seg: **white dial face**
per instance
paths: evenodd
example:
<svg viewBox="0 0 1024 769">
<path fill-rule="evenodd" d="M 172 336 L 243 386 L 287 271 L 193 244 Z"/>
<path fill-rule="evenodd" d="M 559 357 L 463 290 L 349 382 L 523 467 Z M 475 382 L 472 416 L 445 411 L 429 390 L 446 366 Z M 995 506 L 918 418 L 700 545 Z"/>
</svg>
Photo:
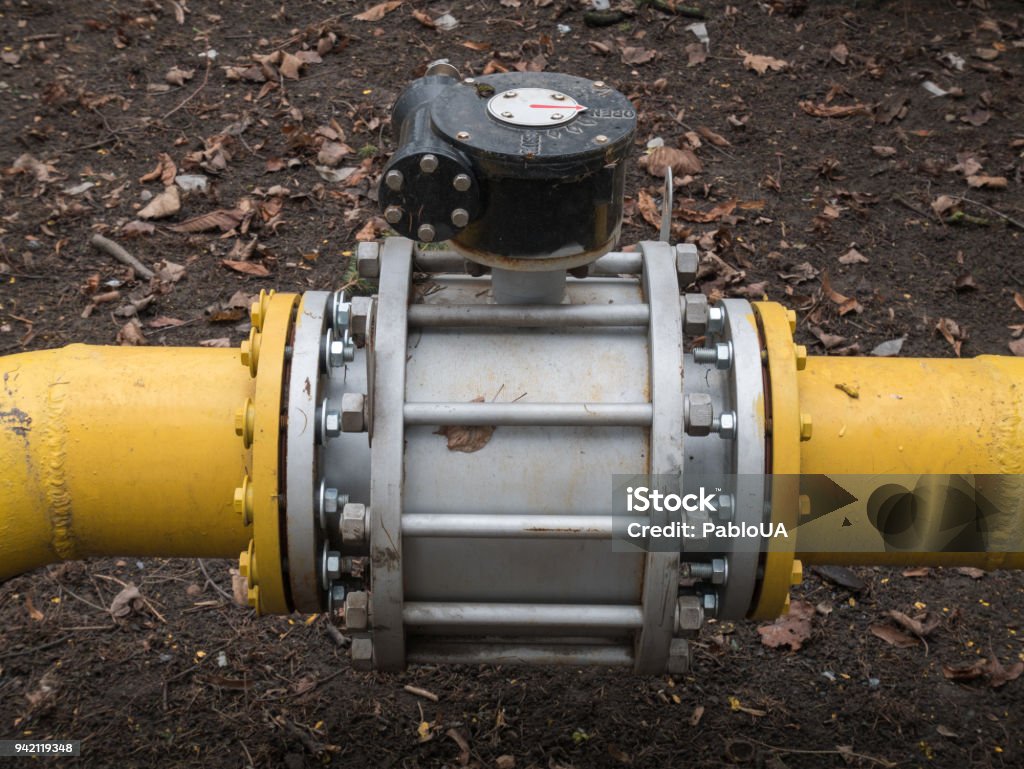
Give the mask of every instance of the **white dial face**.
<svg viewBox="0 0 1024 769">
<path fill-rule="evenodd" d="M 488 103 L 487 109 L 491 115 L 502 122 L 514 125 L 534 127 L 552 127 L 562 125 L 572 120 L 577 114 L 588 109 L 566 94 L 548 89 L 536 88 L 518 88 L 504 91 L 493 96 Z"/>
</svg>

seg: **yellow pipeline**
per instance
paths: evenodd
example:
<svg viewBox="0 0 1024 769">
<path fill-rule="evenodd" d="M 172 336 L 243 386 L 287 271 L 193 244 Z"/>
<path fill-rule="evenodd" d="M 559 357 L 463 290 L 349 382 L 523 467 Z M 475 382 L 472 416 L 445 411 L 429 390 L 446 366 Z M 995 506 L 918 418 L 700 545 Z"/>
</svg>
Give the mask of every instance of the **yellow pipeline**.
<svg viewBox="0 0 1024 769">
<path fill-rule="evenodd" d="M 960 476 L 982 475 L 976 489 L 995 504 L 1001 514 L 986 519 L 990 553 L 897 552 L 867 551 L 834 553 L 828 527 L 811 524 L 798 528 L 797 551 L 804 563 L 974 565 L 984 568 L 1024 568 L 1024 358 L 982 356 L 967 360 L 825 357 L 808 359 L 805 369 L 796 374 L 801 411 L 812 416 L 813 434 L 799 449 L 802 474 L 855 475 L 914 479 L 923 474 L 924 492 L 918 499 L 934 499 L 933 510 L 941 512 L 941 494 L 929 495 L 930 487 L 943 487 Z M 857 539 L 873 533 L 867 526 L 853 526 L 843 532 L 844 545 L 856 547 Z"/>
<path fill-rule="evenodd" d="M 253 392 L 254 381 L 234 349 L 97 347 L 74 345 L 60 349 L 26 353 L 0 359 L 0 580 L 55 561 L 101 555 L 230 557 L 246 547 L 252 533 L 233 504 L 234 493 L 244 474 L 247 451 L 235 431 L 236 412 Z"/>
</svg>

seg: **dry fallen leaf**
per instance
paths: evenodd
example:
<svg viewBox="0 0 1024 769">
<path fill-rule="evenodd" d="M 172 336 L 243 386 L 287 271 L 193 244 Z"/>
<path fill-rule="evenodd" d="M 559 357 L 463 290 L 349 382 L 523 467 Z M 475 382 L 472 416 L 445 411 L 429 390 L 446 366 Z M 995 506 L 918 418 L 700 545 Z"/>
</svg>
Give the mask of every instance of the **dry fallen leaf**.
<svg viewBox="0 0 1024 769">
<path fill-rule="evenodd" d="M 869 259 L 854 248 L 850 248 L 847 252 L 840 256 L 837 260 L 842 264 L 847 265 L 859 263 L 868 263 Z"/>
<path fill-rule="evenodd" d="M 886 158 L 895 156 L 898 153 L 895 147 L 883 145 L 872 146 L 872 151 L 876 156 Z"/>
<path fill-rule="evenodd" d="M 117 594 L 111 602 L 109 609 L 110 614 L 117 619 L 126 617 L 134 611 L 138 611 L 143 607 L 144 603 L 143 599 L 138 587 L 129 583 Z"/>
<path fill-rule="evenodd" d="M 363 12 L 354 16 L 354 20 L 373 22 L 382 20 L 387 15 L 402 5 L 402 0 L 389 0 L 375 5 Z"/>
<path fill-rule="evenodd" d="M 992 176 L 981 174 L 967 177 L 968 186 L 972 188 L 1006 189 L 1008 185 L 1008 181 L 1006 177 L 1000 176 Z"/>
<path fill-rule="evenodd" d="M 223 209 L 195 216 L 169 227 L 172 231 L 183 233 L 194 233 L 203 232 L 219 228 L 222 232 L 228 232 L 236 227 L 246 216 L 248 212 L 237 208 L 233 209 Z"/>
<path fill-rule="evenodd" d="M 422 25 L 430 29 L 436 29 L 436 24 L 430 15 L 426 12 L 414 9 L 412 12 L 412 16 Z"/>
<path fill-rule="evenodd" d="M 146 206 L 137 213 L 138 219 L 158 219 L 171 216 L 179 212 L 181 208 L 180 195 L 176 186 L 172 185 L 165 188 L 163 192 L 154 197 Z"/>
<path fill-rule="evenodd" d="M 708 223 L 717 221 L 732 214 L 738 204 L 737 200 L 733 199 L 717 204 L 708 211 L 701 211 L 690 208 L 685 205 L 686 201 L 684 201 L 677 216 L 685 220 L 700 223 Z"/>
<path fill-rule="evenodd" d="M 1013 355 L 1020 357 L 1024 357 L 1024 336 L 1022 338 L 1010 341 L 1008 347 Z"/>
<path fill-rule="evenodd" d="M 268 277 L 270 273 L 269 269 L 262 264 L 257 262 L 222 259 L 220 264 L 234 271 L 256 277 Z"/>
<path fill-rule="evenodd" d="M 862 103 L 856 103 L 852 105 L 840 105 L 816 104 L 808 100 L 799 102 L 799 105 L 804 112 L 815 117 L 834 118 L 843 118 L 858 115 L 867 115 L 871 113 L 870 107 Z"/>
<path fill-rule="evenodd" d="M 914 617 L 910 617 L 902 612 L 895 610 L 890 610 L 886 614 L 906 630 L 922 638 L 926 637 L 938 627 L 941 623 L 941 617 L 933 612 L 925 612 Z"/>
<path fill-rule="evenodd" d="M 647 155 L 640 158 L 638 164 L 645 168 L 652 175 L 659 178 L 665 177 L 668 167 L 671 167 L 674 177 L 678 178 L 688 175 L 694 175 L 702 172 L 703 168 L 701 161 L 691 150 L 662 146 L 652 150 Z"/>
<path fill-rule="evenodd" d="M 182 86 L 194 77 L 195 73 L 195 69 L 184 69 L 174 66 L 165 75 L 165 81 L 172 85 Z"/>
<path fill-rule="evenodd" d="M 1014 292 L 1014 300 L 1015 304 L 1020 310 L 1024 311 L 1024 295 L 1020 292 Z"/>
<path fill-rule="evenodd" d="M 45 619 L 45 615 L 34 605 L 31 596 L 25 596 L 25 607 L 31 619 L 35 621 L 42 621 Z"/>
<path fill-rule="evenodd" d="M 139 178 L 139 183 L 144 183 L 158 180 L 166 187 L 173 185 L 177 172 L 177 168 L 171 157 L 166 153 L 160 153 L 156 167 L 146 174 Z"/>
<path fill-rule="evenodd" d="M 434 434 L 447 437 L 447 450 L 465 453 L 474 453 L 484 448 L 491 439 L 496 428 L 492 426 L 477 426 L 447 425 L 439 428 Z M 483 396 L 479 396 L 470 402 L 477 403 L 485 402 Z"/>
<path fill-rule="evenodd" d="M 838 42 L 830 51 L 830 58 L 841 65 L 846 65 L 849 57 L 849 50 L 846 44 L 842 42 Z"/>
<path fill-rule="evenodd" d="M 919 642 L 918 640 L 890 625 L 886 624 L 872 624 L 869 629 L 872 634 L 889 644 L 901 648 L 909 648 L 917 646 Z"/>
<path fill-rule="evenodd" d="M 760 75 L 764 75 L 767 71 L 780 71 L 788 67 L 788 62 L 784 60 L 765 55 L 760 55 L 752 54 L 738 47 L 737 52 L 743 56 L 743 65 L 748 69 L 756 72 Z"/>
<path fill-rule="evenodd" d="M 117 338 L 117 343 L 122 346 L 138 346 L 148 344 L 143 332 L 141 325 L 137 318 L 132 318 L 118 331 Z"/>
<path fill-rule="evenodd" d="M 972 579 L 977 580 L 983 578 L 986 573 L 984 570 L 974 567 L 959 567 L 954 570 L 959 573 Z"/>
<path fill-rule="evenodd" d="M 939 195 L 931 204 L 932 211 L 941 219 L 945 218 L 946 214 L 952 211 L 962 203 L 959 199 L 948 195 Z"/>
<path fill-rule="evenodd" d="M 960 357 L 963 343 L 968 337 L 966 330 L 962 327 L 953 319 L 941 317 L 936 324 L 935 330 L 942 335 L 953 348 L 956 355 Z"/>
<path fill-rule="evenodd" d="M 715 132 L 706 126 L 701 125 L 697 127 L 697 133 L 714 146 L 723 147 L 728 147 L 732 144 L 723 136 Z"/>
<path fill-rule="evenodd" d="M 812 628 L 811 619 L 814 615 L 815 609 L 811 604 L 799 600 L 795 600 L 790 603 L 789 613 L 777 619 L 772 623 L 760 625 L 757 629 L 763 645 L 773 648 L 788 646 L 794 651 L 798 651 L 810 637 Z"/>
<path fill-rule="evenodd" d="M 624 64 L 631 65 L 639 65 L 652 61 L 657 55 L 657 51 L 650 49 L 646 49 L 638 47 L 627 47 L 622 48 L 621 57 Z"/>
</svg>

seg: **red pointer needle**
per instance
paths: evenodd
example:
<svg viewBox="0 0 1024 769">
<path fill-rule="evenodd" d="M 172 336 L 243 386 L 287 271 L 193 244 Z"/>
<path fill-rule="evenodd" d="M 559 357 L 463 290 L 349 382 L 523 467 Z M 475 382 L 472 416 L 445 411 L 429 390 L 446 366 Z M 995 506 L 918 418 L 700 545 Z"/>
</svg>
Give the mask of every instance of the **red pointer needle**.
<svg viewBox="0 0 1024 769">
<path fill-rule="evenodd" d="M 528 106 L 532 109 L 559 109 L 579 111 L 588 109 L 582 105 L 569 106 L 563 105 L 532 104 Z"/>
</svg>

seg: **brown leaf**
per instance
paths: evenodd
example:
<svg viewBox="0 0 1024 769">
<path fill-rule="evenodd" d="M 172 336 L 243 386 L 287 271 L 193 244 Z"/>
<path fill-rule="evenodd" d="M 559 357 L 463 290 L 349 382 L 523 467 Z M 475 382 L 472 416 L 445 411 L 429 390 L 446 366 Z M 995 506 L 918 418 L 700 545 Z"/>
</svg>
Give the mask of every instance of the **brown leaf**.
<svg viewBox="0 0 1024 769">
<path fill-rule="evenodd" d="M 747 52 L 740 48 L 736 51 L 743 56 L 743 65 L 748 69 L 756 72 L 760 75 L 766 74 L 769 70 L 774 71 L 780 71 L 789 66 L 787 61 L 765 55 L 758 55 Z"/>
<path fill-rule="evenodd" d="M 789 646 L 792 651 L 798 651 L 810 637 L 812 628 L 811 619 L 816 611 L 812 605 L 803 601 L 795 600 L 790 603 L 789 613 L 769 624 L 760 625 L 757 629 L 763 645 L 773 648 L 784 646 Z"/>
<path fill-rule="evenodd" d="M 248 582 L 246 577 L 241 575 L 237 569 L 231 567 L 230 572 L 232 580 L 232 595 L 235 601 L 239 606 L 248 607 Z"/>
<path fill-rule="evenodd" d="M 124 346 L 138 346 L 148 344 L 139 322 L 137 318 L 132 318 L 126 323 L 121 328 L 118 332 L 116 340 L 119 345 Z"/>
<path fill-rule="evenodd" d="M 959 567 L 955 569 L 959 573 L 972 579 L 977 580 L 983 578 L 987 572 L 981 569 L 974 567 Z"/>
<path fill-rule="evenodd" d="M 917 578 L 926 577 L 931 574 L 931 569 L 928 567 L 918 567 L 916 568 L 911 568 L 905 569 L 901 572 L 901 576 L 908 578 Z"/>
<path fill-rule="evenodd" d="M 695 42 L 687 45 L 685 49 L 688 58 L 687 65 L 689 67 L 697 66 L 704 63 L 707 59 L 708 53 L 706 48 L 701 42 Z"/>
<path fill-rule="evenodd" d="M 1000 176 L 991 176 L 980 174 L 967 177 L 967 182 L 969 187 L 973 188 L 1006 189 L 1008 185 L 1008 181 L 1006 177 Z"/>
<path fill-rule="evenodd" d="M 964 292 L 976 290 L 978 289 L 978 285 L 972 274 L 968 273 L 964 273 L 956 278 L 954 282 L 954 287 L 957 292 Z"/>
<path fill-rule="evenodd" d="M 957 198 L 947 195 L 940 195 L 931 203 L 931 207 L 934 213 L 941 219 L 945 218 L 946 214 L 960 205 L 961 201 Z"/>
<path fill-rule="evenodd" d="M 1014 292 L 1014 303 L 1020 310 L 1024 311 L 1024 295 L 1020 292 Z"/>
<path fill-rule="evenodd" d="M 278 69 L 283 77 L 293 80 L 298 80 L 303 66 L 303 61 L 296 56 L 285 51 L 281 51 L 281 56 L 278 65 Z"/>
<path fill-rule="evenodd" d="M 194 216 L 180 223 L 169 227 L 172 231 L 183 233 L 194 233 L 203 232 L 219 228 L 222 232 L 227 232 L 235 228 L 245 217 L 247 212 L 235 207 L 235 209 L 223 209 Z"/>
<path fill-rule="evenodd" d="M 849 50 L 846 44 L 842 42 L 838 42 L 830 51 L 830 58 L 841 65 L 846 65 L 849 57 Z"/>
<path fill-rule="evenodd" d="M 963 343 L 968 337 L 966 330 L 962 327 L 953 319 L 942 317 L 938 321 L 934 329 L 942 335 L 953 348 L 956 355 L 960 357 Z"/>
<path fill-rule="evenodd" d="M 974 108 L 960 118 L 961 122 L 969 124 L 973 126 L 978 127 L 985 125 L 991 119 L 992 115 L 989 110 L 981 108 Z"/>
<path fill-rule="evenodd" d="M 460 45 L 471 50 L 482 52 L 490 49 L 490 44 L 484 42 L 464 41 Z"/>
<path fill-rule="evenodd" d="M 986 673 L 990 679 L 990 686 L 993 688 L 1000 688 L 1008 682 L 1019 678 L 1024 671 L 1024 661 L 1017 661 L 1008 668 L 1004 667 L 997 658 L 993 656 L 986 667 Z"/>
<path fill-rule="evenodd" d="M 35 621 L 43 621 L 45 617 L 44 613 L 34 606 L 31 596 L 25 596 L 25 607 L 31 619 Z"/>
<path fill-rule="evenodd" d="M 854 248 L 850 248 L 847 252 L 840 256 L 837 260 L 842 264 L 847 265 L 859 263 L 868 263 L 869 259 Z"/>
<path fill-rule="evenodd" d="M 691 209 L 682 205 L 678 214 L 679 218 L 689 221 L 701 223 L 708 223 L 717 221 L 732 214 L 738 204 L 737 200 L 733 199 L 717 204 L 707 212 Z"/>
<path fill-rule="evenodd" d="M 163 192 L 157 195 L 143 208 L 137 213 L 138 219 L 157 219 L 171 216 L 179 212 L 181 208 L 180 195 L 177 187 L 172 185 L 165 188 Z"/>
<path fill-rule="evenodd" d="M 656 228 L 660 228 L 661 222 L 661 216 L 656 203 L 652 195 L 645 190 L 639 189 L 637 196 L 637 207 L 643 219 L 649 224 Z"/>
<path fill-rule="evenodd" d="M 148 327 L 156 329 L 174 327 L 184 325 L 186 321 L 175 318 L 164 316 L 159 316 L 147 322 Z"/>
<path fill-rule="evenodd" d="M 871 111 L 869 106 L 859 102 L 852 105 L 839 105 L 817 104 L 807 100 L 799 102 L 799 105 L 804 112 L 815 117 L 834 118 L 843 118 L 858 115 L 869 115 Z"/>
<path fill-rule="evenodd" d="M 1022 338 L 1010 341 L 1008 344 L 1008 348 L 1014 356 L 1024 357 L 1024 336 Z"/>
<path fill-rule="evenodd" d="M 182 86 L 194 77 L 195 73 L 195 69 L 184 69 L 174 66 L 165 75 L 165 81 L 172 85 Z"/>
<path fill-rule="evenodd" d="M 412 11 L 412 15 L 414 19 L 424 26 L 430 29 L 436 29 L 436 24 L 430 15 L 426 12 L 414 9 Z"/>
<path fill-rule="evenodd" d="M 138 587 L 129 583 L 112 599 L 109 609 L 110 614 L 116 619 L 125 618 L 134 611 L 138 611 L 143 607 L 144 603 L 141 593 Z"/>
<path fill-rule="evenodd" d="M 471 757 L 471 751 L 469 743 L 462 729 L 451 728 L 446 731 L 446 736 L 453 740 L 459 748 L 460 752 L 458 757 L 458 761 L 461 766 L 467 766 Z"/>
<path fill-rule="evenodd" d="M 639 65 L 652 61 L 657 55 L 657 51 L 650 49 L 646 49 L 638 47 L 627 47 L 622 48 L 621 57 L 624 64 L 631 65 Z"/>
<path fill-rule="evenodd" d="M 202 347 L 215 348 L 227 348 L 232 347 L 230 337 L 221 337 L 219 338 L 207 339 L 198 341 L 198 345 Z"/>
<path fill-rule="evenodd" d="M 331 167 L 339 165 L 346 156 L 352 152 L 352 148 L 346 144 L 335 141 L 325 141 L 318 154 L 317 161 L 320 165 Z"/>
<path fill-rule="evenodd" d="M 728 147 L 732 144 L 723 136 L 715 132 L 706 126 L 701 125 L 697 127 L 697 133 L 706 140 L 715 146 L 722 147 Z"/>
<path fill-rule="evenodd" d="M 387 15 L 402 5 L 402 0 L 387 0 L 386 2 L 382 2 L 353 17 L 355 20 L 373 22 L 379 21 Z"/>
<path fill-rule="evenodd" d="M 869 629 L 872 634 L 889 644 L 901 648 L 909 648 L 917 646 L 919 641 L 888 624 L 872 624 Z"/>
<path fill-rule="evenodd" d="M 897 154 L 897 150 L 893 146 L 877 145 L 872 146 L 872 151 L 876 156 L 885 158 L 894 156 Z"/>
<path fill-rule="evenodd" d="M 368 220 L 360 230 L 356 233 L 355 238 L 358 242 L 365 242 L 378 240 L 382 233 L 388 229 L 388 224 L 380 217 L 375 216 Z"/>
<path fill-rule="evenodd" d="M 268 277 L 270 273 L 269 269 L 262 264 L 257 262 L 222 259 L 220 264 L 234 271 L 256 277 Z"/>
<path fill-rule="evenodd" d="M 142 183 L 159 180 L 166 188 L 174 184 L 174 180 L 177 175 L 177 168 L 171 157 L 166 153 L 160 153 L 156 167 L 151 171 L 139 178 L 139 182 Z"/>
<path fill-rule="evenodd" d="M 447 450 L 465 453 L 474 453 L 485 447 L 490 440 L 496 428 L 492 426 L 473 426 L 449 425 L 440 427 L 434 434 L 447 437 Z M 479 396 L 470 402 L 477 403 L 485 402 L 483 396 Z"/>
<path fill-rule="evenodd" d="M 897 610 L 890 610 L 886 614 L 898 623 L 901 627 L 922 638 L 926 637 L 938 627 L 941 623 L 941 617 L 933 612 L 926 612 L 913 618 Z"/>
<path fill-rule="evenodd" d="M 124 225 L 121 229 L 122 236 L 129 238 L 140 237 L 146 235 L 152 235 L 155 231 L 155 225 L 149 222 L 135 220 Z"/>
<path fill-rule="evenodd" d="M 889 125 L 894 119 L 901 119 L 906 115 L 908 100 L 906 96 L 896 93 L 887 97 L 875 107 L 874 116 L 875 123 L 882 125 Z"/>
<path fill-rule="evenodd" d="M 831 349 L 840 346 L 847 339 L 840 335 L 828 333 L 818 327 L 810 324 L 807 329 L 821 342 L 825 349 Z M 837 384 L 836 387 L 842 389 L 844 388 Z"/>
<path fill-rule="evenodd" d="M 665 177 L 668 167 L 671 167 L 674 177 L 678 178 L 682 176 L 700 174 L 703 169 L 701 161 L 692 150 L 663 146 L 652 150 L 637 162 L 652 175 L 659 178 Z"/>
</svg>

